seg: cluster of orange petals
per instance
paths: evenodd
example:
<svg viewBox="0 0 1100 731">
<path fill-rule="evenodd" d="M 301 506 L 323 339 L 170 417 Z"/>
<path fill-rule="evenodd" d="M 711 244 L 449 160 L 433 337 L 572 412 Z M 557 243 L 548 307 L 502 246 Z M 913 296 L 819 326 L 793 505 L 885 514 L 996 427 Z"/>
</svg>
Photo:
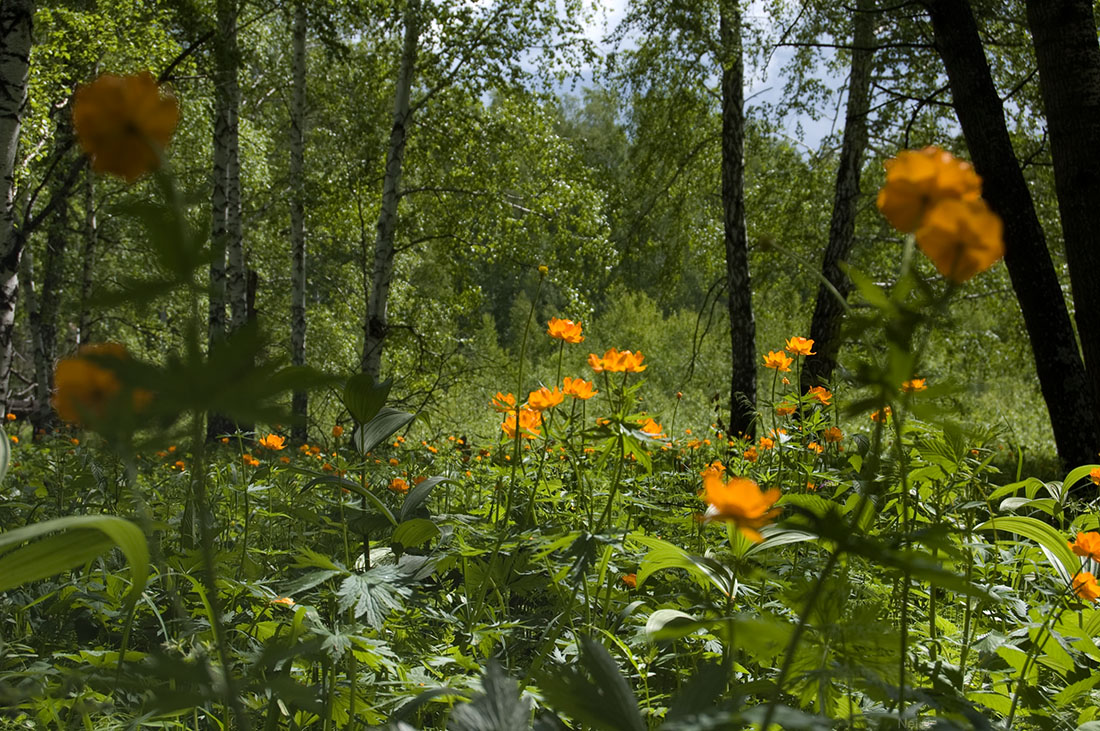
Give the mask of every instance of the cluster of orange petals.
<svg viewBox="0 0 1100 731">
<path fill-rule="evenodd" d="M 52 399 L 52 404 L 62 420 L 73 423 L 87 425 L 87 420 L 102 421 L 110 409 L 121 406 L 117 401 L 123 388 L 116 373 L 106 361 L 115 361 L 121 364 L 130 358 L 124 346 L 115 342 L 82 346 L 75 356 L 62 359 L 56 366 L 54 376 L 55 389 Z M 129 407 L 138 412 L 147 406 L 152 397 L 151 393 L 142 389 L 133 389 Z"/>
<path fill-rule="evenodd" d="M 1091 481 L 1096 485 L 1100 485 L 1100 468 L 1095 468 L 1090 471 L 1089 477 Z"/>
<path fill-rule="evenodd" d="M 1078 532 L 1074 541 L 1068 544 L 1075 555 L 1100 562 L 1100 533 L 1094 531 L 1088 533 Z"/>
<path fill-rule="evenodd" d="M 795 405 L 788 403 L 777 406 L 775 410 L 777 415 L 782 416 L 788 416 L 794 414 L 797 409 Z"/>
<path fill-rule="evenodd" d="M 285 437 L 273 434 L 268 434 L 259 440 L 259 444 L 265 448 L 277 451 L 285 448 L 286 444 L 286 439 Z"/>
<path fill-rule="evenodd" d="M 403 478 L 397 477 L 388 482 L 387 488 L 393 492 L 403 494 L 408 492 L 410 488 L 407 482 Z"/>
<path fill-rule="evenodd" d="M 834 426 L 826 428 L 823 432 L 822 435 L 826 443 L 835 443 L 843 440 L 843 431 L 839 428 Z"/>
<path fill-rule="evenodd" d="M 790 372 L 790 366 L 793 362 L 793 359 L 789 357 L 782 351 L 770 351 L 764 358 L 764 367 L 774 369 L 781 372 Z"/>
<path fill-rule="evenodd" d="M 816 400 L 823 405 L 830 405 L 833 394 L 822 386 L 814 386 L 808 390 L 807 395 L 808 398 Z"/>
<path fill-rule="evenodd" d="M 588 363 L 595 372 L 643 372 L 647 366 L 642 364 L 644 356 L 641 352 L 635 353 L 629 350 L 621 351 L 614 348 L 609 348 L 602 358 L 593 353 L 588 356 Z"/>
<path fill-rule="evenodd" d="M 525 407 L 518 411 L 519 433 L 522 438 L 533 439 L 541 435 L 539 428 L 542 422 L 541 412 Z M 507 415 L 502 425 L 503 430 L 509 438 L 516 438 L 517 413 L 513 412 Z"/>
<path fill-rule="evenodd" d="M 901 391 L 906 392 L 917 392 L 926 390 L 926 379 L 922 378 L 914 378 L 902 383 L 901 387 Z"/>
<path fill-rule="evenodd" d="M 512 393 L 505 394 L 498 391 L 496 395 L 491 400 L 491 405 L 496 411 L 504 413 L 514 412 L 516 408 L 516 402 L 515 397 Z"/>
<path fill-rule="evenodd" d="M 781 510 L 773 506 L 781 494 L 777 487 L 762 492 L 757 483 L 750 479 L 736 476 L 725 482 L 719 474 L 710 473 L 703 476 L 704 498 L 709 505 L 704 519 L 709 520 L 720 520 L 733 522 L 743 535 L 756 543 L 764 540 L 758 529 L 772 522 Z"/>
<path fill-rule="evenodd" d="M 874 411 L 870 416 L 871 420 L 877 422 L 886 422 L 892 415 L 892 409 L 888 406 L 883 409 Z"/>
<path fill-rule="evenodd" d="M 904 151 L 885 163 L 887 181 L 877 196 L 877 206 L 893 227 L 904 233 L 915 232 L 916 242 L 944 277 L 959 284 L 992 266 L 1004 253 L 1002 222 L 981 197 L 981 179 L 969 164 L 936 147 L 927 147 L 918 151 Z"/>
<path fill-rule="evenodd" d="M 539 412 L 547 410 L 558 405 L 563 401 L 564 395 L 556 385 L 553 390 L 544 386 L 537 390 L 530 392 L 528 399 L 528 409 Z"/>
<path fill-rule="evenodd" d="M 594 384 L 579 378 L 566 377 L 563 379 L 564 387 L 563 392 L 568 395 L 581 400 L 587 400 L 591 398 L 598 392 L 594 388 Z"/>
<path fill-rule="evenodd" d="M 1100 596 L 1100 585 L 1092 573 L 1082 571 L 1074 578 L 1072 587 L 1076 595 L 1082 599 L 1091 602 L 1095 602 Z"/>
<path fill-rule="evenodd" d="M 562 340 L 567 343 L 578 344 L 584 340 L 581 323 L 566 319 L 555 318 L 549 320 L 547 334 L 553 338 Z"/>
<path fill-rule="evenodd" d="M 255 458 L 250 454 L 246 453 L 242 455 L 242 460 L 246 466 L 256 467 L 260 465 L 259 459 Z"/>
<path fill-rule="evenodd" d="M 159 166 L 161 153 L 170 141 L 179 119 L 179 108 L 175 97 L 163 93 L 155 78 L 147 70 L 136 75 L 120 76 L 106 74 L 77 89 L 72 104 L 73 126 L 80 144 L 91 160 L 92 169 L 98 173 L 111 173 L 131 182 Z"/>
<path fill-rule="evenodd" d="M 663 429 L 662 425 L 658 423 L 652 418 L 648 418 L 645 423 L 640 426 L 641 431 L 645 433 L 652 438 L 659 439 L 664 437 Z"/>
<path fill-rule="evenodd" d="M 785 349 L 792 354 L 798 356 L 808 356 L 816 354 L 812 349 L 815 340 L 797 336 L 787 340 Z"/>
</svg>

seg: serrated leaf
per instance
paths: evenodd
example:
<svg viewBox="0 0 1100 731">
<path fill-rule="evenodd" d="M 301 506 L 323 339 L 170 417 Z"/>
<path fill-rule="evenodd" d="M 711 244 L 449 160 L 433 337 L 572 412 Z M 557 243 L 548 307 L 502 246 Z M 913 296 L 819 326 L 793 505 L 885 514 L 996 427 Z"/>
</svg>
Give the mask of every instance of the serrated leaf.
<svg viewBox="0 0 1100 731">
<path fill-rule="evenodd" d="M 447 725 L 448 731 L 522 731 L 531 727 L 531 710 L 529 701 L 521 698 L 518 683 L 509 677 L 495 660 L 491 660 L 482 679 L 483 692 L 479 694 L 469 703 L 457 706 L 451 716 Z"/>
<path fill-rule="evenodd" d="M 614 660 L 603 646 L 585 637 L 582 641 L 582 652 L 578 667 L 560 668 L 555 674 L 544 677 L 540 685 L 554 708 L 599 731 L 646 731 L 646 726 L 641 716 L 636 699 Z"/>
<path fill-rule="evenodd" d="M 411 594 L 410 590 L 400 584 L 402 577 L 396 566 L 378 566 L 362 574 L 352 574 L 343 581 L 337 593 L 339 610 L 352 609 L 355 616 L 365 620 L 367 624 L 376 629 L 381 628 L 386 615 L 391 611 L 402 607 L 403 599 Z"/>
</svg>

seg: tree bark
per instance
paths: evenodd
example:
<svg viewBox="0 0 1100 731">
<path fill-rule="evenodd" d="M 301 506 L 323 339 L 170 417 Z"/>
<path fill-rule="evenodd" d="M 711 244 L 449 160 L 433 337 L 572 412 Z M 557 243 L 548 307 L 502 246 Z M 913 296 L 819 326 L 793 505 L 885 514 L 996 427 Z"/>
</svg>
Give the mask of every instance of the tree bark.
<svg viewBox="0 0 1100 731">
<path fill-rule="evenodd" d="M 399 187 L 410 116 L 410 96 L 419 39 L 419 14 L 420 0 L 407 0 L 404 17 L 404 39 L 395 92 L 394 114 L 386 161 L 381 208 L 377 225 L 371 292 L 368 297 L 362 360 L 362 370 L 377 379 L 380 375 L 384 339 L 386 335 L 388 320 L 387 308 L 389 291 L 393 275 L 395 252 L 395 236 L 399 198 Z"/>
<path fill-rule="evenodd" d="M 983 196 L 1004 221 L 1005 261 L 1026 324 L 1041 390 L 1051 419 L 1058 455 L 1067 467 L 1094 461 L 1100 442 L 1100 431 L 1085 371 L 1060 286 L 1029 191 L 1013 149 L 1004 116 L 1002 103 L 992 80 L 970 4 L 953 0 L 926 0 L 926 5 L 932 22 L 937 50 L 945 65 L 958 118 L 977 172 L 983 177 Z"/>
<path fill-rule="evenodd" d="M 0 7 L 0 183 L 3 187 L 3 201 L 0 210 L 0 403 L 5 414 L 8 406 L 15 310 L 18 293 L 18 268 L 24 240 L 14 221 L 14 201 L 15 197 L 14 166 L 18 148 L 22 118 L 26 107 L 29 58 L 31 49 L 34 6 L 33 0 L 4 0 Z"/>
<path fill-rule="evenodd" d="M 1075 321 L 1094 404 L 1100 404 L 1100 221 L 1095 220 L 1100 203 L 1100 45 L 1097 40 L 1097 28 L 1091 0 L 1027 0 L 1027 16 L 1037 60 L 1042 98 L 1045 109 L 1053 163 L 1055 184 L 1072 290 Z"/>
<path fill-rule="evenodd" d="M 94 177 L 89 162 L 85 166 L 84 206 L 85 213 L 81 259 L 81 279 L 77 337 L 77 347 L 91 341 L 89 314 L 89 302 L 92 294 L 98 233 L 96 210 Z"/>
<path fill-rule="evenodd" d="M 291 254 L 291 327 L 290 340 L 292 365 L 304 366 L 306 362 L 306 250 L 304 216 L 305 187 L 304 182 L 304 157 L 306 110 L 306 61 L 307 19 L 305 3 L 301 0 L 295 4 L 292 45 L 293 49 L 293 85 L 290 138 L 290 161 L 289 166 L 291 182 L 290 216 Z M 308 393 L 301 390 L 294 390 L 292 397 L 292 413 L 295 419 L 291 436 L 296 440 L 307 441 Z"/>
<path fill-rule="evenodd" d="M 875 0 L 859 0 L 853 16 L 853 46 L 844 131 L 835 187 L 834 204 L 830 221 L 829 236 L 823 259 L 822 272 L 825 279 L 846 300 L 853 285 L 839 264 L 847 260 L 854 243 L 856 218 L 860 194 L 860 180 L 863 156 L 867 145 L 867 116 L 869 112 L 869 94 L 873 58 L 875 11 Z M 837 363 L 844 306 L 823 282 L 819 287 L 810 329 L 810 336 L 815 342 L 816 354 L 807 358 L 804 364 L 801 387 L 804 391 L 815 385 L 830 382 Z"/>
<path fill-rule="evenodd" d="M 752 434 L 755 414 L 756 382 L 755 328 L 748 256 L 747 236 L 744 213 L 744 111 L 743 89 L 744 81 L 741 39 L 741 13 L 738 0 L 720 0 L 719 34 L 722 72 L 721 176 L 724 234 L 727 269 L 727 286 L 731 344 L 731 385 L 729 435 Z"/>
</svg>

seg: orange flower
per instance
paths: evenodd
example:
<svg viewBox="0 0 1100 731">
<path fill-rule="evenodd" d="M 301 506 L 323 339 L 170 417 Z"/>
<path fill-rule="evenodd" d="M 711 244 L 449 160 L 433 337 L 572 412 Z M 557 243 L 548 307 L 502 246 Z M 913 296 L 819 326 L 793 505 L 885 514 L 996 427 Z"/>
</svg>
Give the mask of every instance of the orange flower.
<svg viewBox="0 0 1100 731">
<path fill-rule="evenodd" d="M 811 350 L 814 344 L 814 340 L 798 336 L 790 338 L 786 342 L 786 350 L 796 356 L 806 356 L 813 355 L 816 353 Z"/>
<path fill-rule="evenodd" d="M 289 608 L 295 606 L 294 600 L 288 597 L 278 597 L 280 598 L 273 599 L 268 603 L 282 606 Z"/>
<path fill-rule="evenodd" d="M 745 459 L 751 462 L 756 462 L 758 458 L 758 450 L 754 447 L 749 447 L 744 451 L 743 456 Z"/>
<path fill-rule="evenodd" d="M 930 209 L 942 200 L 974 201 L 981 195 L 981 180 L 969 163 L 959 160 L 949 153 L 939 148 L 930 146 L 918 151 L 902 151 L 893 159 L 886 161 L 886 183 L 877 196 L 877 206 L 893 227 L 904 233 L 916 231 Z"/>
<path fill-rule="evenodd" d="M 537 390 L 530 392 L 528 399 L 528 408 L 535 411 L 541 412 L 547 410 L 556 406 L 562 402 L 564 396 L 556 385 L 552 391 L 548 388 L 544 386 Z"/>
<path fill-rule="evenodd" d="M 624 574 L 621 578 L 625 585 L 631 589 L 635 589 L 637 585 L 637 577 L 635 573 Z"/>
<path fill-rule="evenodd" d="M 628 350 L 620 351 L 615 348 L 609 348 L 601 358 L 591 353 L 588 358 L 588 362 L 595 372 L 642 372 L 648 367 L 641 364 L 645 356 L 640 352 L 635 353 Z"/>
<path fill-rule="evenodd" d="M 1100 533 L 1094 531 L 1088 533 L 1078 532 L 1075 541 L 1068 544 L 1074 554 L 1100 562 Z"/>
<path fill-rule="evenodd" d="M 242 455 L 242 460 L 247 466 L 255 467 L 260 465 L 260 461 L 256 458 L 250 454 L 246 453 Z"/>
<path fill-rule="evenodd" d="M 322 470 L 326 472 L 331 472 L 335 471 L 334 466 L 327 462 L 324 462 L 322 466 Z"/>
<path fill-rule="evenodd" d="M 75 446 L 80 444 L 80 440 L 79 439 L 74 437 L 70 439 L 71 444 Z"/>
<path fill-rule="evenodd" d="M 342 436 L 344 432 L 344 428 L 340 425 L 335 425 L 332 430 L 332 435 L 334 438 L 338 438 Z"/>
<path fill-rule="evenodd" d="M 719 460 L 715 460 L 700 473 L 704 478 L 711 475 L 721 476 L 725 471 L 725 467 Z"/>
<path fill-rule="evenodd" d="M 770 450 L 774 448 L 774 440 L 770 438 L 766 437 L 761 437 L 759 441 L 759 445 L 761 450 Z"/>
<path fill-rule="evenodd" d="M 584 337 L 581 335 L 582 329 L 581 323 L 566 319 L 552 318 L 548 323 L 548 329 L 547 333 L 553 338 L 559 339 L 572 344 L 577 344 L 583 341 Z"/>
<path fill-rule="evenodd" d="M 594 353 L 590 353 L 587 359 L 589 365 L 593 370 L 593 371 L 598 373 L 605 371 L 602 359 Z"/>
<path fill-rule="evenodd" d="M 102 421 L 110 409 L 117 406 L 116 401 L 123 387 L 110 364 L 100 364 L 99 359 L 120 362 L 128 360 L 129 356 L 124 346 L 117 343 L 100 344 L 83 346 L 75 356 L 62 359 L 57 365 L 54 374 L 55 388 L 52 403 L 59 416 L 66 421 L 84 425 L 86 417 L 96 421 Z M 142 409 L 152 397 L 149 391 L 134 389 L 131 396 L 131 408 L 136 411 Z"/>
<path fill-rule="evenodd" d="M 776 411 L 777 415 L 782 416 L 788 416 L 794 413 L 797 409 L 796 405 L 790 404 L 785 404 L 776 407 Z"/>
<path fill-rule="evenodd" d="M 309 454 L 316 456 L 320 454 L 321 449 L 318 445 L 314 445 L 309 448 Z"/>
<path fill-rule="evenodd" d="M 516 401 L 514 395 L 510 393 L 505 394 L 498 391 L 491 401 L 491 405 L 496 411 L 504 413 L 513 412 L 516 407 Z"/>
<path fill-rule="evenodd" d="M 749 478 L 735 477 L 725 483 L 720 476 L 712 474 L 703 478 L 705 499 L 709 506 L 705 516 L 706 520 L 723 520 L 733 522 L 743 535 L 756 543 L 764 540 L 759 532 L 760 528 L 773 521 L 781 510 L 773 507 L 781 494 L 776 487 L 762 492 L 757 484 Z"/>
<path fill-rule="evenodd" d="M 275 434 L 269 434 L 259 440 L 260 446 L 276 451 L 281 450 L 285 448 L 286 438 Z"/>
<path fill-rule="evenodd" d="M 807 449 L 816 453 L 820 454 L 824 451 L 824 447 L 815 441 L 811 441 L 807 446 Z"/>
<path fill-rule="evenodd" d="M 813 492 L 811 491 L 816 491 L 818 486 L 814 483 L 812 482 L 807 482 L 806 485 L 807 490 Z"/>
<path fill-rule="evenodd" d="M 659 439 L 664 437 L 662 424 L 657 423 L 653 418 L 648 418 L 645 423 L 640 426 L 641 431 L 645 433 L 650 437 L 655 439 Z"/>
<path fill-rule="evenodd" d="M 974 201 L 951 200 L 941 201 L 928 211 L 921 226 L 915 234 L 917 245 L 934 264 L 942 276 L 956 283 L 964 283 L 976 274 L 989 268 L 1004 255 L 1003 226 L 1000 217 L 990 210 L 984 200 L 979 199 Z"/>
<path fill-rule="evenodd" d="M 1090 471 L 1089 477 L 1091 481 L 1096 485 L 1100 485 L 1100 468 L 1095 468 Z"/>
<path fill-rule="evenodd" d="M 142 175 L 159 167 L 161 154 L 171 139 L 179 118 L 178 104 L 174 96 L 164 94 L 151 73 L 145 71 L 135 75 L 121 76 L 106 74 L 77 89 L 72 105 L 73 125 L 81 145 L 90 158 L 93 170 L 99 173 L 112 173 L 132 183 Z"/>
<path fill-rule="evenodd" d="M 900 390 L 904 392 L 917 392 L 926 390 L 926 379 L 922 378 L 913 378 L 902 383 Z"/>
<path fill-rule="evenodd" d="M 6 420 L 10 422 L 16 420 L 17 416 L 13 413 L 7 413 L 6 416 Z"/>
<path fill-rule="evenodd" d="M 1077 596 L 1089 602 L 1095 602 L 1100 596 L 1100 586 L 1092 573 L 1088 572 L 1080 572 L 1074 580 L 1072 587 Z"/>
<path fill-rule="evenodd" d="M 403 494 L 409 492 L 409 484 L 403 479 L 398 477 L 391 480 L 389 484 L 387 485 L 388 489 L 394 492 Z"/>
<path fill-rule="evenodd" d="M 892 415 L 892 409 L 888 406 L 881 410 L 877 410 L 870 415 L 871 420 L 877 422 L 886 422 Z"/>
<path fill-rule="evenodd" d="M 818 401 L 823 405 L 830 405 L 833 394 L 823 387 L 819 386 L 816 386 L 809 389 L 806 395 L 810 398 Z"/>
<path fill-rule="evenodd" d="M 185 469 L 185 463 L 181 460 L 174 462 L 174 467 L 182 471 Z"/>
<path fill-rule="evenodd" d="M 826 443 L 833 443 L 843 441 L 843 432 L 836 426 L 826 428 L 823 432 L 823 437 Z"/>
<path fill-rule="evenodd" d="M 9 438 L 12 443 L 14 444 L 18 444 L 19 440 L 18 436 L 12 434 Z"/>
<path fill-rule="evenodd" d="M 793 362 L 793 359 L 789 357 L 782 351 L 770 351 L 764 358 L 764 365 L 766 368 L 775 369 L 781 372 L 790 372 L 790 366 Z"/>
<path fill-rule="evenodd" d="M 281 463 L 286 464 L 290 464 L 291 460 L 291 458 L 287 456 L 281 456 L 279 459 Z"/>
<path fill-rule="evenodd" d="M 222 444 L 228 444 L 229 442 L 229 437 L 222 437 L 220 440 Z"/>
<path fill-rule="evenodd" d="M 578 399 L 585 400 L 592 398 L 598 391 L 594 390 L 594 384 L 579 378 L 574 379 L 566 376 L 563 380 L 564 384 L 564 393 Z"/>
<path fill-rule="evenodd" d="M 533 439 L 541 435 L 541 431 L 538 429 L 542 421 L 540 412 L 524 407 L 519 412 L 519 432 L 521 437 L 525 439 Z M 516 438 L 516 414 L 514 413 L 508 415 L 502 425 L 503 430 L 509 438 Z"/>
</svg>

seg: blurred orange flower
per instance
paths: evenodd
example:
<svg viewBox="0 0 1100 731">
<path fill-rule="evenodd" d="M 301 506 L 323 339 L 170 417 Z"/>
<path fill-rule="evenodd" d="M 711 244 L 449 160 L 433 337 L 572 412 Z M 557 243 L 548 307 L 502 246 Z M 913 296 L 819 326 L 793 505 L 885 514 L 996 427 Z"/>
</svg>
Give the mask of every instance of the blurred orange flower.
<svg viewBox="0 0 1100 731">
<path fill-rule="evenodd" d="M 398 477 L 391 480 L 389 484 L 387 485 L 388 489 L 394 492 L 403 494 L 409 492 L 409 484 L 403 479 Z"/>
<path fill-rule="evenodd" d="M 761 437 L 759 441 L 759 445 L 761 450 L 770 450 L 774 448 L 774 440 L 770 438 L 766 437 Z"/>
<path fill-rule="evenodd" d="M 579 378 L 574 379 L 566 376 L 563 380 L 564 384 L 564 393 L 578 399 L 585 400 L 592 398 L 598 391 L 594 390 L 594 384 Z"/>
<path fill-rule="evenodd" d="M 777 415 L 782 416 L 788 416 L 794 413 L 797 409 L 796 405 L 790 404 L 785 404 L 776 407 L 776 411 Z"/>
<path fill-rule="evenodd" d="M 581 335 L 582 329 L 581 323 L 566 319 L 555 318 L 549 320 L 547 333 L 553 338 L 562 340 L 572 344 L 576 344 L 582 342 L 585 338 Z"/>
<path fill-rule="evenodd" d="M 974 200 L 943 200 L 929 210 L 915 235 L 918 246 L 933 263 L 942 276 L 956 283 L 966 282 L 976 274 L 989 268 L 1004 255 L 1003 226 L 1000 217 L 991 211 L 982 199 Z"/>
<path fill-rule="evenodd" d="M 892 409 L 888 406 L 881 410 L 877 410 L 870 415 L 871 420 L 877 422 L 886 422 L 892 415 Z"/>
<path fill-rule="evenodd" d="M 833 443 L 843 441 L 843 432 L 836 426 L 826 428 L 823 432 L 823 438 L 828 443 Z"/>
<path fill-rule="evenodd" d="M 65 358 L 58 362 L 54 374 L 55 390 L 51 401 L 58 414 L 64 421 L 85 425 L 85 419 L 102 420 L 115 402 L 123 386 L 111 366 L 93 360 L 88 356 L 120 362 L 128 360 L 129 356 L 124 346 L 116 342 L 82 346 L 75 356 Z M 152 394 L 142 389 L 133 389 L 130 406 L 136 411 L 141 410 L 152 399 Z"/>
<path fill-rule="evenodd" d="M 1074 578 L 1072 587 L 1077 596 L 1089 602 L 1095 602 L 1100 596 L 1100 586 L 1092 573 L 1082 571 Z"/>
<path fill-rule="evenodd" d="M 247 466 L 255 467 L 260 465 L 260 461 L 256 458 L 250 454 L 246 453 L 242 455 L 242 460 Z"/>
<path fill-rule="evenodd" d="M 98 173 L 112 173 L 131 183 L 142 175 L 159 167 L 161 154 L 170 141 L 179 119 L 179 106 L 174 96 L 164 93 L 151 73 L 145 71 L 135 75 L 121 76 L 106 74 L 77 89 L 72 104 L 73 126 L 80 144 L 90 158 L 93 170 Z"/>
<path fill-rule="evenodd" d="M 645 423 L 640 426 L 641 430 L 652 438 L 657 439 L 664 437 L 663 429 L 662 425 L 658 423 L 652 418 L 648 418 Z"/>
<path fill-rule="evenodd" d="M 733 522 L 743 535 L 756 543 L 764 540 L 758 529 L 773 521 L 781 510 L 773 507 L 781 493 L 776 487 L 763 492 L 751 478 L 735 477 L 727 482 L 717 475 L 711 474 L 703 478 L 705 499 L 709 506 L 705 516 L 706 520 L 721 520 Z"/>
<path fill-rule="evenodd" d="M 789 357 L 782 351 L 771 351 L 764 357 L 764 365 L 766 368 L 775 369 L 781 372 L 790 372 L 790 366 L 793 362 L 793 359 Z"/>
<path fill-rule="evenodd" d="M 640 352 L 635 353 L 629 350 L 621 351 L 615 348 L 609 348 L 601 358 L 591 353 L 588 358 L 588 362 L 595 372 L 643 372 L 648 366 L 641 364 L 645 356 Z"/>
<path fill-rule="evenodd" d="M 819 386 L 814 386 L 808 390 L 806 396 L 817 401 L 824 405 L 830 405 L 833 394 L 823 387 Z"/>
<path fill-rule="evenodd" d="M 637 578 L 636 573 L 630 573 L 622 576 L 622 580 L 626 586 L 631 589 L 635 589 L 637 585 Z"/>
<path fill-rule="evenodd" d="M 901 391 L 906 392 L 917 392 L 926 390 L 926 379 L 922 378 L 914 378 L 902 383 L 901 387 Z"/>
<path fill-rule="evenodd" d="M 519 432 L 521 437 L 525 439 L 533 439 L 542 435 L 538 428 L 542 422 L 540 412 L 524 407 L 519 412 Z M 509 438 L 516 438 L 516 413 L 509 413 L 502 424 L 502 429 Z"/>
<path fill-rule="evenodd" d="M 533 410 L 541 412 L 557 406 L 563 401 L 564 395 L 556 385 L 553 390 L 544 386 L 537 390 L 530 392 L 528 399 L 528 407 Z"/>
<path fill-rule="evenodd" d="M 1078 532 L 1076 536 L 1075 541 L 1068 544 L 1074 554 L 1100 562 L 1100 533 L 1094 531 L 1088 533 Z"/>
<path fill-rule="evenodd" d="M 758 450 L 754 447 L 749 447 L 744 451 L 743 456 L 746 460 L 752 462 L 756 462 L 758 458 Z"/>
<path fill-rule="evenodd" d="M 504 394 L 498 391 L 491 401 L 491 405 L 496 411 L 505 413 L 514 411 L 516 407 L 516 401 L 515 396 L 511 393 Z"/>
<path fill-rule="evenodd" d="M 788 339 L 786 342 L 786 350 L 794 355 L 801 356 L 807 356 L 816 354 L 812 349 L 815 340 L 797 336 Z"/>
<path fill-rule="evenodd" d="M 807 446 L 807 449 L 816 453 L 819 454 L 823 453 L 824 447 L 815 441 L 811 441 Z"/>
<path fill-rule="evenodd" d="M 923 149 L 902 151 L 893 159 L 886 161 L 886 183 L 877 196 L 877 206 L 889 223 L 901 232 L 908 233 L 917 230 L 928 211 L 942 200 L 973 201 L 979 199 L 981 192 L 981 179 L 970 164 L 937 147 L 931 146 Z"/>
<path fill-rule="evenodd" d="M 338 438 L 342 436 L 344 432 L 344 428 L 340 425 L 335 425 L 332 430 L 332 435 L 334 438 Z"/>
<path fill-rule="evenodd" d="M 268 434 L 259 440 L 259 444 L 264 447 L 271 450 L 278 451 L 285 448 L 286 438 L 275 434 Z"/>
</svg>

